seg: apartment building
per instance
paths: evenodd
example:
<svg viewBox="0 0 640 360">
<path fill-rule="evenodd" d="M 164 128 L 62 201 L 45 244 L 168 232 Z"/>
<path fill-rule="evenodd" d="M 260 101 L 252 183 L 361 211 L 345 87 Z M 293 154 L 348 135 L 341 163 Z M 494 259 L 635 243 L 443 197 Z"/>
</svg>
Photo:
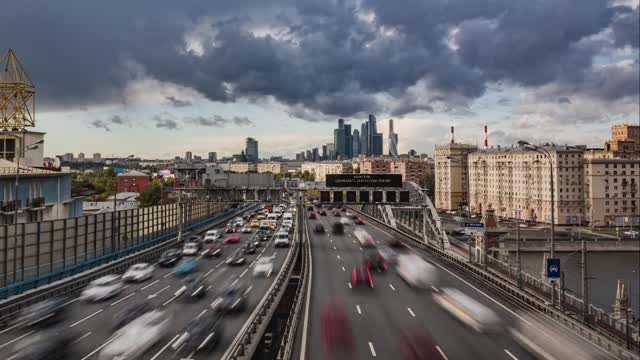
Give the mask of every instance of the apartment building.
<svg viewBox="0 0 640 360">
<path fill-rule="evenodd" d="M 257 166 L 257 172 L 260 173 L 284 174 L 288 172 L 288 167 L 287 163 L 281 162 L 266 162 L 262 163 L 258 163 Z"/>
<path fill-rule="evenodd" d="M 461 204 L 467 204 L 467 186 L 468 182 L 467 171 L 468 158 L 469 154 L 478 150 L 477 146 L 464 144 L 447 144 L 445 145 L 437 145 L 435 148 L 435 190 L 436 208 L 449 210 L 460 209 Z"/>
<path fill-rule="evenodd" d="M 640 179 L 640 159 L 612 158 L 591 158 L 584 161 L 584 183 L 585 205 L 586 210 L 585 217 L 586 221 L 595 226 L 624 226 L 640 224 L 640 194 L 638 190 Z"/>
<path fill-rule="evenodd" d="M 364 159 L 359 161 L 360 173 L 365 174 L 391 174 L 391 162 L 384 159 Z"/>
<path fill-rule="evenodd" d="M 326 182 L 326 175 L 331 174 L 342 174 L 346 168 L 346 164 L 342 162 L 317 162 L 315 163 L 303 163 L 301 167 L 301 171 L 308 171 L 315 174 L 315 182 Z"/>
<path fill-rule="evenodd" d="M 433 171 L 433 162 L 425 160 L 401 159 L 391 160 L 393 159 L 364 159 L 359 161 L 358 165 L 362 174 L 401 174 L 403 181 L 411 181 L 419 183 L 424 176 L 432 171 Z"/>
</svg>

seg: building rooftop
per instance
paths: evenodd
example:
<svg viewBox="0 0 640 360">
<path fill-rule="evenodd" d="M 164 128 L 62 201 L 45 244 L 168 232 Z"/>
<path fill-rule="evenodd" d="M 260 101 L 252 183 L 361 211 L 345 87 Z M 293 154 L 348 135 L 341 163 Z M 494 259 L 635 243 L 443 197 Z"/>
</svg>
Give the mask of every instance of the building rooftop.
<svg viewBox="0 0 640 360">
<path fill-rule="evenodd" d="M 536 150 L 525 148 L 526 147 L 515 146 L 505 147 L 497 146 L 486 149 L 480 148 L 474 153 L 519 153 L 535 151 Z M 541 148 L 547 151 L 552 152 L 557 151 L 582 153 L 586 151 L 586 147 L 577 146 L 559 145 L 537 145 Z"/>
<path fill-rule="evenodd" d="M 19 174 L 22 175 L 34 174 L 41 175 L 54 175 L 61 174 L 61 172 L 57 171 L 39 168 L 24 166 L 20 165 Z M 5 175 L 15 175 L 17 168 L 17 164 L 13 162 L 4 159 L 0 159 L 0 176 Z"/>
<path fill-rule="evenodd" d="M 118 177 L 122 176 L 125 177 L 130 177 L 137 176 L 135 177 L 144 176 L 150 176 L 149 174 L 142 172 L 134 170 L 131 170 L 121 173 L 118 174 Z"/>
</svg>

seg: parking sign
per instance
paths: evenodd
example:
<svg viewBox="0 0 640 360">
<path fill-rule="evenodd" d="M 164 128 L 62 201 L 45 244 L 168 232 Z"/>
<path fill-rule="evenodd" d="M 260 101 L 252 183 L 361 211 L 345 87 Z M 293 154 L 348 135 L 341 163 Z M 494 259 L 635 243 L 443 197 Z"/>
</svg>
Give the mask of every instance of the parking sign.
<svg viewBox="0 0 640 360">
<path fill-rule="evenodd" d="M 547 276 L 548 278 L 555 279 L 560 278 L 561 274 L 560 263 L 560 259 L 556 258 L 551 258 L 547 259 Z"/>
</svg>

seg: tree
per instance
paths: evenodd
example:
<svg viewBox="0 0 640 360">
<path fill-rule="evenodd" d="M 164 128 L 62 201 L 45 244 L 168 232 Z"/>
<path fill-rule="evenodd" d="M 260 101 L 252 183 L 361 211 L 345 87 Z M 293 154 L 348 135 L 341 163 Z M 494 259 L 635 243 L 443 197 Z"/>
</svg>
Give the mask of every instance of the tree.
<svg viewBox="0 0 640 360">
<path fill-rule="evenodd" d="M 145 187 L 141 192 L 139 198 L 140 203 L 140 207 L 147 207 L 157 205 L 160 203 L 162 190 L 162 186 L 159 181 L 154 181 Z"/>
</svg>

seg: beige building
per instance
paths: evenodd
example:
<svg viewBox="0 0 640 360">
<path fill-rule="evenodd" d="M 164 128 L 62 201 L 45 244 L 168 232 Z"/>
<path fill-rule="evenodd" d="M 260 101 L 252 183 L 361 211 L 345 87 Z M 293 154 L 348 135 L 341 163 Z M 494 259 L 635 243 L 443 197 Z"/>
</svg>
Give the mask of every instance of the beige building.
<svg viewBox="0 0 640 360">
<path fill-rule="evenodd" d="M 315 182 L 326 182 L 326 175 L 331 174 L 342 174 L 346 168 L 346 164 L 342 162 L 310 162 L 308 163 L 303 163 L 301 167 L 301 171 L 308 171 L 315 174 Z"/>
<path fill-rule="evenodd" d="M 587 210 L 585 214 L 586 221 L 596 226 L 627 226 L 631 224 L 636 225 L 640 224 L 640 194 L 638 190 L 640 179 L 640 159 L 629 159 L 594 158 L 585 160 L 584 177 L 585 206 Z"/>
<path fill-rule="evenodd" d="M 239 162 L 225 162 L 223 163 L 218 163 L 217 166 L 221 168 L 227 172 L 242 173 L 253 172 L 257 172 L 257 167 L 255 163 Z"/>
<path fill-rule="evenodd" d="M 449 144 L 445 145 L 437 145 L 435 148 L 435 190 L 436 208 L 450 210 L 455 209 L 459 209 L 461 204 L 467 202 L 467 165 L 468 154 L 477 150 L 477 146 L 473 145 L 459 144 Z"/>
<path fill-rule="evenodd" d="M 260 173 L 284 174 L 288 172 L 288 167 L 287 163 L 281 162 L 266 162 L 262 163 L 258 163 L 257 166 L 257 172 Z"/>
<path fill-rule="evenodd" d="M 544 150 L 549 152 L 553 169 L 553 181 L 551 177 L 551 168 L 549 160 L 545 155 L 539 152 L 519 147 L 485 149 L 469 154 L 470 189 L 471 207 L 472 212 L 481 212 L 489 207 L 496 209 L 496 215 L 503 218 L 516 218 L 529 221 L 551 222 L 551 180 L 555 189 L 554 209 L 556 224 L 576 224 L 584 218 L 583 176 L 583 157 L 584 149 L 580 148 L 560 146 L 543 146 Z"/>
</svg>

